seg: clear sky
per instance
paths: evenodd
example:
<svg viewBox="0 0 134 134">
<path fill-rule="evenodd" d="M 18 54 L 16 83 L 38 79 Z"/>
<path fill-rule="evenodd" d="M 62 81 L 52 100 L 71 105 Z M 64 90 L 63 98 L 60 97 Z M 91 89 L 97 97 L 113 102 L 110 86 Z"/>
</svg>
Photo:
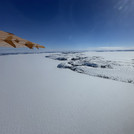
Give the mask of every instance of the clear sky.
<svg viewBox="0 0 134 134">
<path fill-rule="evenodd" d="M 0 0 L 0 30 L 5 30 L 3 31 L 11 32 L 23 38 L 39 44 L 44 45 L 48 48 L 53 49 L 57 49 L 62 48 L 64 49 L 68 48 L 85 49 L 91 47 L 102 47 L 107 46 L 105 47 L 128 46 L 134 46 L 134 0 L 35 0 Z"/>
</svg>

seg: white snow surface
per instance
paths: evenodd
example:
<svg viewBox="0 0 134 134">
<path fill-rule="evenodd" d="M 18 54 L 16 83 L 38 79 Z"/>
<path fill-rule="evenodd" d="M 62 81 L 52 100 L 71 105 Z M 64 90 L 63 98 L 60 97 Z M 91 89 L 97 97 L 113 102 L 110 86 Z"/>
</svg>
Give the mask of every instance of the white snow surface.
<svg viewBox="0 0 134 134">
<path fill-rule="evenodd" d="M 28 54 L 26 55 L 14 55 L 0 56 L 0 134 L 134 134 L 134 86 L 133 84 L 95 77 L 76 72 L 68 69 L 63 69 L 57 68 L 57 65 L 61 63 L 61 61 L 53 60 L 49 58 L 44 58 L 49 54 Z M 129 52 L 107 53 L 100 53 L 94 52 L 92 53 L 84 53 L 84 55 L 91 56 L 99 56 L 107 58 L 106 60 L 112 60 L 117 61 L 117 60 L 130 63 L 134 53 Z"/>
</svg>

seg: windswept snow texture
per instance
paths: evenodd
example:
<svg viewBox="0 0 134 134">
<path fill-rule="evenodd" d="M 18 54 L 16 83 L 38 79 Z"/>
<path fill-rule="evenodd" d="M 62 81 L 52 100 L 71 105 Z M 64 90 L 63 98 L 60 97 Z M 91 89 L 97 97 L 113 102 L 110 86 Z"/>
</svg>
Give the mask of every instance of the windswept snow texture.
<svg viewBox="0 0 134 134">
<path fill-rule="evenodd" d="M 79 73 L 87 74 L 87 75 L 99 77 L 103 78 L 110 79 L 118 81 L 130 83 L 134 84 L 134 59 L 123 59 L 129 52 L 122 52 L 123 55 L 124 53 L 124 56 L 120 55 L 120 53 L 118 52 L 116 52 L 117 57 L 115 58 L 117 59 L 112 59 L 112 54 L 114 58 L 115 56 L 114 57 L 115 52 L 111 52 L 111 58 L 107 57 L 107 53 L 105 51 L 105 56 L 104 53 L 100 53 L 100 55 L 99 56 L 93 55 L 95 53 L 84 52 L 86 53 L 60 53 L 52 54 L 45 57 L 50 58 L 56 60 L 63 61 L 56 67 L 61 68 L 67 68 L 73 71 L 75 71 Z M 133 52 L 130 54 L 134 54 Z"/>
<path fill-rule="evenodd" d="M 62 61 L 45 58 L 45 56 L 50 55 L 47 53 L 40 54 L 30 54 L 12 55 L 8 55 L 0 56 L 0 134 L 134 134 L 134 85 L 132 84 L 105 79 L 97 77 L 89 77 L 88 75 L 84 75 L 80 73 L 76 73 L 68 69 L 60 69 L 56 67 L 60 62 L 67 63 L 69 59 L 75 57 L 77 54 L 73 54 L 63 55 L 68 59 Z M 112 53 L 112 55 L 108 52 L 109 53 L 101 53 L 88 53 L 78 54 L 82 57 L 91 57 L 94 55 L 103 57 L 103 56 L 109 60 L 115 60 L 114 58 L 119 58 L 123 57 L 122 61 L 128 61 L 128 59 L 134 59 L 133 56 L 134 53 L 128 53 L 124 55 L 124 53 Z M 72 66 L 71 64 L 68 65 Z"/>
</svg>

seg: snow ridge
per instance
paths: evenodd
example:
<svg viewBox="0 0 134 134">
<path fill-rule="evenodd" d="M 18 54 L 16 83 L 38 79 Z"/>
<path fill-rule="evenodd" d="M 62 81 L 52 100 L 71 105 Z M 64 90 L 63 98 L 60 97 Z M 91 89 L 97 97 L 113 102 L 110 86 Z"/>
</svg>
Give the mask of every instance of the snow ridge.
<svg viewBox="0 0 134 134">
<path fill-rule="evenodd" d="M 60 68 L 69 69 L 76 72 L 86 74 L 91 76 L 100 77 L 102 78 L 114 80 L 123 82 L 130 83 L 134 84 L 134 59 L 132 59 L 128 61 L 114 60 L 110 60 L 105 58 L 101 56 L 90 56 L 83 53 L 54 53 L 56 54 L 52 54 L 45 57 L 50 58 L 54 60 L 56 60 L 63 61 L 56 67 Z"/>
</svg>

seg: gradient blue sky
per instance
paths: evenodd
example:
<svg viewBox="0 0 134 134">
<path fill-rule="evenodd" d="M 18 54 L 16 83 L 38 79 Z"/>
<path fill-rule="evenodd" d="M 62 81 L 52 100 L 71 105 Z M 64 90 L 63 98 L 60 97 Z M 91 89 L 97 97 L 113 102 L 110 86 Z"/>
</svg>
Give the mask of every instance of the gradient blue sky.
<svg viewBox="0 0 134 134">
<path fill-rule="evenodd" d="M 69 49 L 73 48 L 84 49 L 92 47 L 102 47 L 107 46 L 105 47 L 128 46 L 134 46 L 134 0 L 35 0 L 2 0 L 0 3 L 0 30 L 2 30 L 16 34 L 16 35 L 34 42 L 45 46 L 50 49 L 57 49 L 61 48 L 65 49 L 67 48 Z"/>
</svg>

